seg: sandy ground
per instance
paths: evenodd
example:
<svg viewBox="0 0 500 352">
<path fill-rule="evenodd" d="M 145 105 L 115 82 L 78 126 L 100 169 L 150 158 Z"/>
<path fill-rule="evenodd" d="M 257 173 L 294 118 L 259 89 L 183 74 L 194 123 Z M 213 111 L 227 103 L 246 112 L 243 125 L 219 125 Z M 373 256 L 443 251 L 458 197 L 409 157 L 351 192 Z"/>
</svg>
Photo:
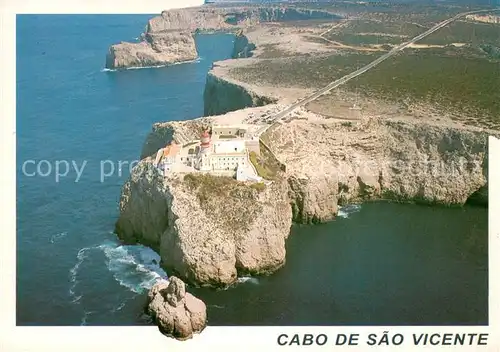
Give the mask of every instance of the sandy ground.
<svg viewBox="0 0 500 352">
<path fill-rule="evenodd" d="M 242 86 L 258 94 L 276 98 L 282 106 L 290 105 L 314 92 L 314 89 L 304 89 L 293 87 L 277 87 L 255 85 L 250 82 L 242 82 L 234 78 L 231 73 L 232 68 L 243 68 L 247 65 L 251 65 L 263 60 L 283 58 L 301 56 L 305 57 L 324 54 L 341 55 L 345 50 L 368 51 L 385 51 L 382 44 L 361 47 L 351 46 L 322 37 L 334 30 L 341 30 L 349 21 L 341 21 L 330 24 L 325 23 L 311 27 L 303 26 L 296 27 L 277 23 L 270 23 L 247 29 L 245 34 L 257 47 L 252 58 L 231 60 L 216 63 L 213 71 L 215 75 Z M 310 112 L 308 120 L 314 119 L 318 121 L 360 121 L 366 118 L 389 118 L 396 117 L 406 119 L 424 119 L 440 124 L 463 126 L 460 122 L 461 118 L 443 111 L 439 111 L 425 103 L 408 106 L 387 103 L 382 101 L 371 101 L 364 97 L 359 97 L 340 88 L 335 91 L 319 98 L 288 116 L 286 120 L 303 119 L 300 115 L 302 110 Z M 260 121 L 265 123 L 265 116 L 272 115 L 273 111 L 265 111 L 265 106 L 261 113 L 252 113 L 254 117 L 243 116 L 249 112 L 241 111 L 243 115 L 236 119 L 226 116 L 233 121 L 244 120 L 250 122 Z M 433 45 L 414 43 L 409 48 L 418 49 L 443 48 L 445 45 Z M 267 109 L 278 111 L 280 108 L 270 104 Z M 465 43 L 449 43 L 457 47 L 465 46 Z"/>
</svg>

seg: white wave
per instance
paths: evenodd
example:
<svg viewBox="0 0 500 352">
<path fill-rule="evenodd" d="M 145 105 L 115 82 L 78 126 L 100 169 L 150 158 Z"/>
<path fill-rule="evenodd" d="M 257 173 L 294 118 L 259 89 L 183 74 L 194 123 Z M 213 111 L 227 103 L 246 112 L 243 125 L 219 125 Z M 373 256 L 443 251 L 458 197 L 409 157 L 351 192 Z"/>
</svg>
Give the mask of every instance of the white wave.
<svg viewBox="0 0 500 352">
<path fill-rule="evenodd" d="M 195 58 L 197 59 L 184 61 L 169 64 L 157 65 L 148 66 L 130 67 L 118 69 L 113 69 L 105 68 L 101 69 L 101 72 L 115 72 L 123 70 L 131 70 L 146 69 L 159 68 L 178 65 L 189 64 L 194 63 L 198 63 L 203 60 L 200 58 Z"/>
<path fill-rule="evenodd" d="M 104 252 L 107 259 L 107 267 L 119 284 L 126 287 L 133 292 L 140 294 L 151 288 L 157 280 L 167 276 L 166 272 L 159 266 L 160 260 L 160 256 L 150 248 L 140 245 L 121 245 L 111 242 L 102 244 L 99 248 Z"/>
<path fill-rule="evenodd" d="M 259 284 L 259 280 L 256 278 L 248 276 L 243 276 L 245 277 L 239 277 L 237 280 L 237 282 L 241 284 L 242 283 L 248 283 L 246 282 L 253 284 Z"/>
<path fill-rule="evenodd" d="M 87 319 L 90 315 L 94 313 L 93 311 L 86 311 L 85 310 L 84 315 L 82 318 L 80 326 L 84 326 L 87 325 Z"/>
<path fill-rule="evenodd" d="M 51 243 L 55 243 L 56 240 L 57 242 L 57 240 L 66 236 L 67 236 L 68 233 L 66 232 L 62 232 L 51 236 L 50 241 Z"/>
<path fill-rule="evenodd" d="M 351 214 L 358 212 L 361 210 L 361 205 L 355 204 L 351 204 L 353 205 L 339 206 L 337 216 L 343 218 L 349 218 Z"/>
<path fill-rule="evenodd" d="M 82 296 L 76 294 L 75 290 L 78 283 L 77 278 L 78 272 L 80 267 L 84 261 L 87 257 L 87 251 L 91 250 L 96 248 L 94 247 L 86 247 L 81 249 L 80 249 L 77 255 L 77 261 L 75 265 L 69 270 L 69 279 L 71 283 L 71 286 L 69 290 L 69 293 L 72 298 L 72 303 L 78 303 Z"/>
<path fill-rule="evenodd" d="M 209 305 L 207 306 L 219 309 L 223 309 L 226 307 L 224 306 L 213 304 L 214 305 Z"/>
</svg>

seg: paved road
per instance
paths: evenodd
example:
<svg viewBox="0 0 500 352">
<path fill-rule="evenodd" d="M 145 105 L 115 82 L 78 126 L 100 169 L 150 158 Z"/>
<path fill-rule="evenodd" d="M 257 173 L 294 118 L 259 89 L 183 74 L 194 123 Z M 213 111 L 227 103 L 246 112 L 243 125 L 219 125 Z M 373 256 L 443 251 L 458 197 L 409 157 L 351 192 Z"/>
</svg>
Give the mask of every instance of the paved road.
<svg viewBox="0 0 500 352">
<path fill-rule="evenodd" d="M 279 120 L 300 106 L 304 105 L 316 99 L 320 96 L 360 75 L 401 51 L 405 48 L 444 27 L 450 23 L 464 16 L 477 13 L 499 11 L 500 9 L 491 9 L 487 10 L 478 10 L 461 13 L 440 23 L 428 30 L 410 40 L 399 45 L 387 53 L 378 58 L 369 64 L 343 77 L 332 82 L 328 85 L 309 96 L 297 102 L 273 116 L 272 119 L 275 122 Z M 258 131 L 262 134 L 269 126 Z"/>
</svg>

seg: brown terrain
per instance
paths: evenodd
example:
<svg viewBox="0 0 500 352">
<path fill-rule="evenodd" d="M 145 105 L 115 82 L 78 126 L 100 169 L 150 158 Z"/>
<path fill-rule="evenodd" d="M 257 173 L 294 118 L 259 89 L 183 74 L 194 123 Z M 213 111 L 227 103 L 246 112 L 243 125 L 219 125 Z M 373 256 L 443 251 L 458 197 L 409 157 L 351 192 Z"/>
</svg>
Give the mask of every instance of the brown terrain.
<svg viewBox="0 0 500 352">
<path fill-rule="evenodd" d="M 500 136 L 500 25 L 472 17 L 458 19 L 346 83 L 297 108 L 282 119 L 273 121 L 274 115 L 334 81 L 364 66 L 390 50 L 448 18 L 467 10 L 457 7 L 435 6 L 369 8 L 351 3 L 326 5 L 310 5 L 317 12 L 307 12 L 301 4 L 279 9 L 209 7 L 183 10 L 182 14 L 163 14 L 150 21 L 149 31 L 185 27 L 194 17 L 196 25 L 191 30 L 230 30 L 236 33 L 233 59 L 215 63 L 207 78 L 205 93 L 205 117 L 185 122 L 158 122 L 145 142 L 141 155 L 142 160 L 123 189 L 120 205 L 121 213 L 116 229 L 122 240 L 144 243 L 160 250 L 163 265 L 191 284 L 206 286 L 225 287 L 234 283 L 238 275 L 272 273 L 286 262 L 285 242 L 292 223 L 317 223 L 335 219 L 338 205 L 382 199 L 460 207 L 467 202 L 487 205 L 488 136 Z M 264 188 L 211 177 L 159 176 L 151 166 L 151 157 L 158 148 L 173 140 L 181 143 L 198 135 L 201 125 L 212 123 L 249 123 L 262 126 L 261 155 L 265 167 L 273 171 L 273 182 Z M 236 24 L 227 25 L 229 16 Z"/>
</svg>

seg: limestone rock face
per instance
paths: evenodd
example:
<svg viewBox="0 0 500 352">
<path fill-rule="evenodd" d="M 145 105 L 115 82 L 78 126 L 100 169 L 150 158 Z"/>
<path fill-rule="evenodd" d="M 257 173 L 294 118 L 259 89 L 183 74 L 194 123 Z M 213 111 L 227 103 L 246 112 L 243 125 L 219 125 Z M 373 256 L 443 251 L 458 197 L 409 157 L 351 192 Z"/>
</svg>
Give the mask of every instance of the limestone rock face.
<svg viewBox="0 0 500 352">
<path fill-rule="evenodd" d="M 275 102 L 276 99 L 258 94 L 251 90 L 227 79 L 221 80 L 210 72 L 207 75 L 204 93 L 204 115 L 218 115 L 247 107 L 256 107 L 266 105 Z"/>
<path fill-rule="evenodd" d="M 253 7 L 207 8 L 194 8 L 163 11 L 160 16 L 156 16 L 148 21 L 145 32 L 141 36 L 141 41 L 137 43 L 122 42 L 111 46 L 106 57 L 106 68 L 113 69 L 135 67 L 158 66 L 193 60 L 198 57 L 193 34 L 199 30 L 204 31 L 233 31 L 239 28 L 248 28 L 261 22 L 319 18 L 330 19 L 336 19 L 340 16 L 323 11 L 316 11 L 288 8 L 265 7 L 261 8 Z M 245 36 L 240 36 L 235 44 L 234 57 L 246 57 L 254 47 Z"/>
<path fill-rule="evenodd" d="M 190 29 L 194 30 L 198 29 L 210 31 L 239 28 L 243 28 L 256 25 L 262 22 L 273 22 L 291 20 L 320 19 L 337 19 L 341 18 L 339 15 L 325 11 L 304 9 L 292 7 L 282 7 L 271 6 L 267 7 L 229 7 L 207 8 L 201 7 L 163 11 L 160 16 L 157 16 L 148 21 L 147 32 L 158 32 L 169 30 Z"/>
<path fill-rule="evenodd" d="M 299 177 L 291 176 L 288 178 L 289 188 L 289 196 L 291 200 L 294 221 L 301 223 L 317 223 L 331 220 L 337 215 L 337 184 L 334 180 L 323 175 L 318 175 L 315 177 Z"/>
<path fill-rule="evenodd" d="M 487 199 L 487 143 L 489 132 L 478 129 L 442 125 L 412 120 L 388 120 L 361 121 L 347 128 L 342 122 L 314 123 L 306 121 L 294 121 L 271 130 L 265 138 L 279 160 L 286 166 L 295 221 L 306 222 L 328 219 L 335 215 L 337 203 L 359 202 L 368 199 L 383 199 L 420 202 L 429 204 L 462 205 L 473 195 L 476 202 L 485 204 Z"/>
<path fill-rule="evenodd" d="M 194 140 L 198 139 L 204 127 L 210 123 L 209 119 L 205 118 L 200 118 L 200 119 L 185 121 L 172 121 L 161 123 L 154 123 L 151 133 L 147 137 L 142 149 L 140 158 L 143 159 L 149 156 L 156 155 L 156 152 L 167 145 L 172 141 L 174 141 L 178 144 L 182 144 Z"/>
<path fill-rule="evenodd" d="M 199 333 L 205 328 L 207 319 L 206 308 L 205 304 L 201 300 L 186 292 L 184 282 L 176 277 L 172 276 L 168 280 L 160 280 L 151 288 L 148 294 L 148 303 L 147 310 L 157 324 L 161 332 L 168 336 L 183 340 L 191 338 L 194 333 Z"/>
<path fill-rule="evenodd" d="M 194 189 L 181 177 L 164 178 L 152 164 L 150 158 L 145 158 L 133 170 L 131 176 L 123 188 L 120 203 L 120 216 L 116 226 L 116 231 L 120 238 L 128 242 L 139 242 L 160 250 L 161 264 L 169 271 L 191 283 L 203 286 L 225 287 L 235 282 L 239 273 L 259 274 L 270 273 L 280 268 L 285 263 L 285 241 L 290 231 L 292 216 L 287 195 L 286 181 L 277 181 L 267 186 L 262 190 L 257 190 L 234 180 L 225 181 L 220 185 L 212 185 L 210 180 Z"/>
<path fill-rule="evenodd" d="M 110 69 L 166 65 L 181 62 L 195 60 L 198 56 L 194 39 L 190 32 L 163 32 L 161 33 L 147 33 L 139 43 L 131 43 L 123 42 L 110 47 L 106 60 L 106 67 Z"/>
</svg>

